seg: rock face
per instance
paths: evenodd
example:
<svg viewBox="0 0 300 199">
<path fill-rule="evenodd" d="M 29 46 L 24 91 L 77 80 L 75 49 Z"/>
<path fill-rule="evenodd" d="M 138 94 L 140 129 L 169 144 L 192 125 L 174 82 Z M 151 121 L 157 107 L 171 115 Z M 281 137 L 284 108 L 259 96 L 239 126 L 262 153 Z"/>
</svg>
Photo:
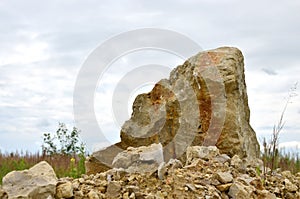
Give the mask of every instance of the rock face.
<svg viewBox="0 0 300 199">
<path fill-rule="evenodd" d="M 133 104 L 133 112 L 130 120 L 126 121 L 121 130 L 121 139 L 125 146 L 146 146 L 156 142 L 162 143 L 164 147 L 164 154 L 165 160 L 172 158 L 177 158 L 181 156 L 188 146 L 193 145 L 215 145 L 219 148 L 221 152 L 232 156 L 237 154 L 241 157 L 258 157 L 259 153 L 259 145 L 257 141 L 255 133 L 249 124 L 249 119 L 250 115 L 244 76 L 244 66 L 242 53 L 236 48 L 223 47 L 213 50 L 200 53 L 189 59 L 182 65 L 174 69 L 171 73 L 169 79 L 164 79 L 157 83 L 150 93 L 138 95 Z"/>
<path fill-rule="evenodd" d="M 43 198 L 54 197 L 56 192 L 57 178 L 55 173 L 52 167 L 46 162 L 42 161 L 34 166 L 28 170 L 20 171 L 13 171 L 7 174 L 3 179 L 3 183 L 2 188 L 7 194 L 9 199 L 20 198 L 24 199 L 39 198 Z"/>
<path fill-rule="evenodd" d="M 133 112 L 131 118 L 124 123 L 120 132 L 121 142 L 106 149 L 101 151 L 95 152 L 86 163 L 88 174 L 106 170 L 111 167 L 114 156 L 128 147 L 148 146 L 154 143 L 161 143 L 163 146 L 164 159 L 167 163 L 170 159 L 178 158 L 185 162 L 183 154 L 185 153 L 188 146 L 217 146 L 221 153 L 231 156 L 237 155 L 242 158 L 252 159 L 258 157 L 259 153 L 259 146 L 255 133 L 249 124 L 250 114 L 245 82 L 243 56 L 237 48 L 225 47 L 202 52 L 192 57 L 176 68 L 171 73 L 169 79 L 163 79 L 156 84 L 151 92 L 137 96 L 133 105 Z"/>
</svg>

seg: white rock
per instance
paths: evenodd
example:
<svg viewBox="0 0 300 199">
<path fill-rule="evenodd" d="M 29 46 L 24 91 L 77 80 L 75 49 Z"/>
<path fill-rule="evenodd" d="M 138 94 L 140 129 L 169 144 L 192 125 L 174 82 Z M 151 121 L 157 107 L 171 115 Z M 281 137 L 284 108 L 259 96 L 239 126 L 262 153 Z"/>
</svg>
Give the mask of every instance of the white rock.
<svg viewBox="0 0 300 199">
<path fill-rule="evenodd" d="M 122 168 L 131 173 L 140 173 L 155 172 L 158 168 L 158 167 L 163 161 L 164 160 L 163 155 L 163 148 L 161 144 L 160 143 L 158 144 L 153 144 L 149 146 L 144 146 L 135 148 L 131 147 L 127 150 L 120 153 L 114 158 L 113 163 L 112 163 L 114 168 Z"/>
<path fill-rule="evenodd" d="M 3 179 L 3 190 L 7 193 L 9 198 L 20 198 L 24 199 L 35 198 L 48 198 L 49 196 L 53 197 L 56 191 L 57 179 L 56 175 L 52 167 L 46 162 L 42 161 L 34 166 L 28 170 L 18 171 L 13 171 L 7 174 Z"/>
<path fill-rule="evenodd" d="M 249 195 L 250 196 L 252 191 L 250 186 L 247 186 L 243 184 L 242 183 L 237 181 L 238 182 L 234 182 L 231 186 L 229 190 L 229 191 L 228 195 L 233 199 L 249 199 Z"/>
<path fill-rule="evenodd" d="M 192 160 L 196 158 L 200 158 L 206 160 L 210 160 L 219 155 L 220 155 L 219 150 L 216 146 L 192 146 L 187 148 L 187 164 L 192 162 Z"/>
<path fill-rule="evenodd" d="M 232 174 L 228 172 L 217 172 L 216 174 L 217 178 L 220 182 L 224 184 L 232 182 L 233 178 Z"/>
</svg>

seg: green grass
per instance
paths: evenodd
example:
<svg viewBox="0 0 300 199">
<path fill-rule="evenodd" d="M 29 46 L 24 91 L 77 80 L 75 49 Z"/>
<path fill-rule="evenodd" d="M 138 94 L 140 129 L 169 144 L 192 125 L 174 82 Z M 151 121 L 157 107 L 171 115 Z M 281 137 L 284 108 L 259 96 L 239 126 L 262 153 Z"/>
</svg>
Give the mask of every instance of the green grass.
<svg viewBox="0 0 300 199">
<path fill-rule="evenodd" d="M 38 153 L 34 154 L 30 153 L 20 154 L 18 152 L 12 153 L 3 153 L 2 154 L 0 150 L 0 184 L 2 184 L 2 178 L 8 173 L 14 170 L 22 170 L 27 169 L 31 167 L 41 161 L 47 161 L 53 168 L 58 178 L 59 177 L 67 177 L 67 176 L 75 178 L 79 177 L 85 173 L 85 168 L 84 163 L 85 157 L 81 155 L 78 155 L 74 158 L 68 155 L 57 154 L 49 156 L 50 155 L 42 155 Z"/>
</svg>

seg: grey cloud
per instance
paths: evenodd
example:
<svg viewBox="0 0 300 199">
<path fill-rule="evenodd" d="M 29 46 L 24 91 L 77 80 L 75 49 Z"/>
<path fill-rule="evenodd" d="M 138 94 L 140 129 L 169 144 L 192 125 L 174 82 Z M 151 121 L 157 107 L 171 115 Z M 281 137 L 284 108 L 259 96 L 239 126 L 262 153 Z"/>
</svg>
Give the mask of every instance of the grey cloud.
<svg viewBox="0 0 300 199">
<path fill-rule="evenodd" d="M 46 128 L 50 126 L 51 124 L 49 120 L 47 119 L 40 119 L 40 121 L 38 121 L 37 126 L 41 128 L 42 130 L 42 128 Z"/>
<path fill-rule="evenodd" d="M 271 69 L 263 68 L 262 71 L 269 75 L 276 75 L 279 74 L 275 71 Z"/>
</svg>

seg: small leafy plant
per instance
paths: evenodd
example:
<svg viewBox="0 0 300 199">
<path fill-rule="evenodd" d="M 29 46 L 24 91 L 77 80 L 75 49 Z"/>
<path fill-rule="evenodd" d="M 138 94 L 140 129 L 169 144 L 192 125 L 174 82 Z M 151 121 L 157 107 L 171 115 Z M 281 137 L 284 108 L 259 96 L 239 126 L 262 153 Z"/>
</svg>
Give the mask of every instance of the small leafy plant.
<svg viewBox="0 0 300 199">
<path fill-rule="evenodd" d="M 85 173 L 85 168 L 84 164 L 85 160 L 86 147 L 84 143 L 80 139 L 80 131 L 75 127 L 73 127 L 72 131 L 69 131 L 64 123 L 59 123 L 59 127 L 55 134 L 48 133 L 44 133 L 43 139 L 44 143 L 42 146 L 43 156 L 65 156 L 70 157 L 69 167 L 69 171 L 66 175 L 73 177 L 80 177 L 81 174 Z"/>
<path fill-rule="evenodd" d="M 79 134 L 80 136 L 80 131 L 75 127 L 73 127 L 72 131 L 69 131 L 64 123 L 59 123 L 59 127 L 55 134 L 53 135 L 50 133 L 44 133 L 43 138 L 44 143 L 42 147 L 43 154 L 48 155 L 61 154 L 66 155 L 70 155 L 74 157 L 78 154 L 85 154 L 85 147 L 84 143 L 80 141 Z"/>
</svg>

